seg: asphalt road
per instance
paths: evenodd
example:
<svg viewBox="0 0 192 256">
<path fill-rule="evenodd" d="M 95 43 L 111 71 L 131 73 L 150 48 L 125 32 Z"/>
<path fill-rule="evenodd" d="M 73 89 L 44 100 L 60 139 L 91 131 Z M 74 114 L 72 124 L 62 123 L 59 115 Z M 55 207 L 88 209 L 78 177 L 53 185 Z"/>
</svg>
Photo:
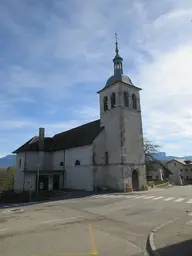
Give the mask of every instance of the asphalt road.
<svg viewBox="0 0 192 256">
<path fill-rule="evenodd" d="M 114 256 L 118 255 L 125 256 L 133 255 L 137 256 L 146 255 L 146 243 L 149 232 L 158 226 L 175 218 L 186 211 L 192 211 L 192 186 L 187 186 L 183 187 L 173 187 L 166 189 L 152 189 L 149 191 L 125 194 L 110 194 L 93 196 L 89 196 L 84 198 L 63 200 L 39 204 L 17 208 L 5 209 L 0 209 L 0 255 L 5 256 L 54 256 L 97 255 Z"/>
</svg>

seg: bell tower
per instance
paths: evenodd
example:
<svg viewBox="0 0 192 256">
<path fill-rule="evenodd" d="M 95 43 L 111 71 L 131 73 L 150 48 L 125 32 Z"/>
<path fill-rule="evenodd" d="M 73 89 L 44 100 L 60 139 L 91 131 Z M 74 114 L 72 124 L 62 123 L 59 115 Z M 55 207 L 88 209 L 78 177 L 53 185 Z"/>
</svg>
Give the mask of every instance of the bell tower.
<svg viewBox="0 0 192 256">
<path fill-rule="evenodd" d="M 141 114 L 140 101 L 140 88 L 134 85 L 129 77 L 123 74 L 123 59 L 119 54 L 119 48 L 116 34 L 115 51 L 115 56 L 113 60 L 114 66 L 114 74 L 108 79 L 104 88 L 98 92 L 100 96 L 100 120 L 105 132 L 105 150 L 108 154 L 108 163 L 109 161 L 108 172 L 109 176 L 113 176 L 118 177 L 118 184 L 115 185 L 118 190 L 124 190 L 126 184 L 132 185 L 133 190 L 141 190 L 146 183 L 144 150 L 143 145 L 143 138 Z M 134 170 L 134 176 L 132 174 Z"/>
</svg>

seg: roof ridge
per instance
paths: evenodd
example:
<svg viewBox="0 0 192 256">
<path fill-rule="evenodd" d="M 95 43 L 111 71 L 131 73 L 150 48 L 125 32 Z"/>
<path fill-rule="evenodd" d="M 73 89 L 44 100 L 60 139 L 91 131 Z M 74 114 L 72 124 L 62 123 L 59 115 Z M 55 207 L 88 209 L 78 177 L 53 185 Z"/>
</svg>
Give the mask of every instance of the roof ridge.
<svg viewBox="0 0 192 256">
<path fill-rule="evenodd" d="M 100 121 L 100 119 L 98 119 L 93 121 L 92 121 L 81 125 L 68 130 L 62 132 L 54 135 L 53 138 L 55 138 L 55 137 L 63 134 L 64 133 L 75 130 L 75 129 L 79 129 L 79 128 L 87 125 L 92 123 Z"/>
<path fill-rule="evenodd" d="M 93 140 L 97 137 L 96 136 L 105 128 L 100 126 L 100 119 L 98 119 L 71 129 L 60 133 L 52 137 L 45 137 L 44 140 L 44 151 L 47 152 L 61 150 L 66 150 L 66 149 L 78 147 L 92 144 Z M 20 147 L 16 150 L 13 152 L 16 153 L 28 151 L 39 151 L 39 136 L 34 136 L 34 137 Z"/>
</svg>

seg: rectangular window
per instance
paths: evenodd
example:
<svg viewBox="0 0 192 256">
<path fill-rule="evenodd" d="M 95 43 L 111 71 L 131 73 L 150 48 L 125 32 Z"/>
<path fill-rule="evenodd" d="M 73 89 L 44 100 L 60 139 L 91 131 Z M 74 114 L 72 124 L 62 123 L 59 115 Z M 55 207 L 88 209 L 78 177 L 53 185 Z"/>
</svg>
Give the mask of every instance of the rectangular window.
<svg viewBox="0 0 192 256">
<path fill-rule="evenodd" d="M 184 170 L 181 169 L 180 171 L 182 172 Z"/>
<path fill-rule="evenodd" d="M 108 162 L 108 152 L 105 152 L 105 163 L 107 166 Z"/>
<path fill-rule="evenodd" d="M 186 172 L 188 172 L 188 169 L 185 169 Z"/>
<path fill-rule="evenodd" d="M 173 164 L 176 166 L 176 163 Z"/>
</svg>

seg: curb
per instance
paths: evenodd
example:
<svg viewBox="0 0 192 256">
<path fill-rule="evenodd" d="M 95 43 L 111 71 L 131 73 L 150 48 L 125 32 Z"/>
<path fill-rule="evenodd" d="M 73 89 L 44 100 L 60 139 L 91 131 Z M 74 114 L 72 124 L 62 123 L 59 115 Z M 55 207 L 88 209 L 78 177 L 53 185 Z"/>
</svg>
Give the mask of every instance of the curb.
<svg viewBox="0 0 192 256">
<path fill-rule="evenodd" d="M 154 233 L 156 232 L 153 231 L 151 232 L 150 233 L 148 237 L 148 241 L 147 242 L 149 251 L 151 255 L 156 256 L 160 256 L 160 254 L 156 251 L 157 249 L 154 243 Z"/>
<path fill-rule="evenodd" d="M 154 186 L 157 187 L 170 186 L 171 188 L 172 184 L 171 186 L 169 182 L 165 182 L 167 183 L 164 183 L 156 185 Z"/>
<path fill-rule="evenodd" d="M 16 203 L 9 205 L 4 205 L 0 206 L 0 209 L 6 209 L 16 207 L 24 206 L 37 204 L 40 202 L 34 201 L 36 202 L 32 202 L 20 203 Z"/>
<path fill-rule="evenodd" d="M 150 232 L 148 236 L 147 242 L 147 246 L 148 250 L 150 253 L 150 255 L 155 256 L 160 256 L 160 255 L 157 251 L 157 249 L 155 245 L 154 238 L 154 234 L 158 232 L 159 230 L 168 225 L 174 222 L 182 216 L 186 214 L 186 212 L 183 213 L 177 217 L 172 220 L 165 223 L 159 226 Z"/>
</svg>

